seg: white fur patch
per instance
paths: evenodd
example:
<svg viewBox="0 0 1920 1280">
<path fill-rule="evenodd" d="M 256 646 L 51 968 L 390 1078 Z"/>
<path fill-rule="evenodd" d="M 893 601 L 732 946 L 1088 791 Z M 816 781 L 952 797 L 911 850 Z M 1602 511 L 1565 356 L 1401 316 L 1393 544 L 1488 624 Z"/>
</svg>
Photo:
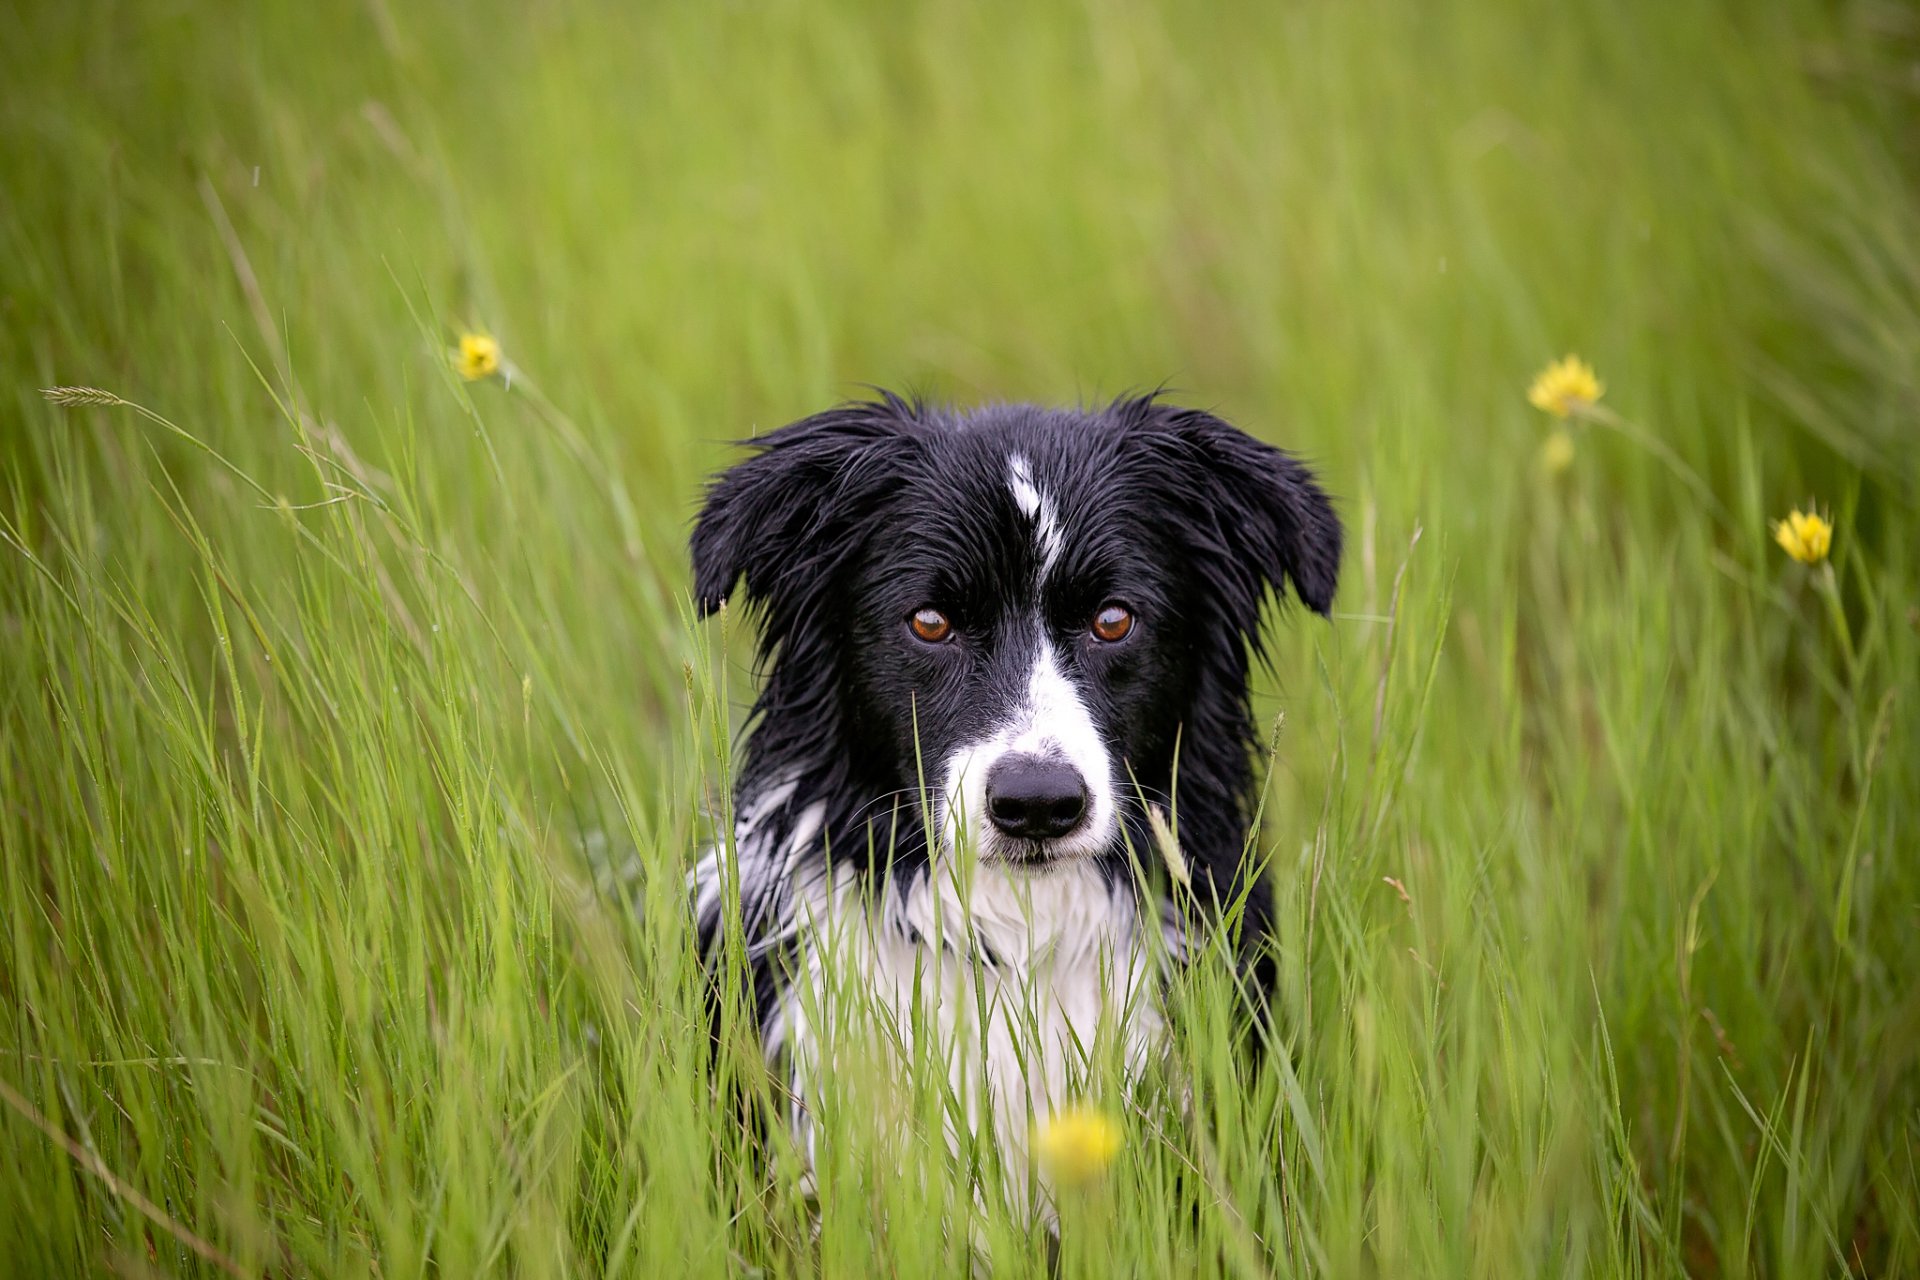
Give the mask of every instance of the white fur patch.
<svg viewBox="0 0 1920 1280">
<path fill-rule="evenodd" d="M 950 1118 L 944 1138 L 957 1153 L 963 1130 L 990 1137 L 1001 1153 L 1013 1210 L 1054 1216 L 1049 1198 L 1027 1204 L 1025 1175 L 1032 1124 L 1080 1095 L 1090 1064 L 1112 1051 L 1129 1077 L 1139 1078 L 1167 1043 L 1155 976 L 1163 960 L 1179 957 L 1182 945 L 1169 917 L 1144 922 L 1132 885 L 1114 882 L 1093 862 L 1067 862 L 1039 874 L 949 853 L 904 889 L 868 887 L 849 864 L 829 869 L 820 846 L 820 804 L 802 807 L 783 838 L 773 819 L 794 803 L 794 786 L 783 782 L 744 807 L 736 822 L 733 859 L 717 848 L 702 856 L 690 877 L 704 927 L 711 927 L 737 885 L 751 953 L 794 947 L 792 975 L 760 1028 L 766 1058 L 787 1071 L 792 1131 L 811 1168 L 817 1158 L 815 1112 L 826 1077 L 847 1070 L 849 1088 L 872 1088 L 875 1080 L 905 1080 L 919 1037 L 942 1064 L 964 1120 Z M 891 1118 L 900 1100 L 864 1096 L 854 1104 Z"/>
<path fill-rule="evenodd" d="M 778 1007 L 795 1103 L 796 1135 L 812 1159 L 816 1137 L 808 1107 L 822 1073 L 880 1051 L 879 1079 L 905 1079 L 920 1035 L 945 1064 L 948 1085 L 961 1102 L 968 1131 L 989 1134 L 1000 1151 L 1019 1211 L 1032 1124 L 1072 1100 L 1104 1046 L 1114 1046 L 1129 1077 L 1140 1075 L 1164 1043 L 1164 1027 L 1151 979 L 1156 962 L 1129 887 L 1112 885 L 1093 865 L 1083 863 L 1036 875 L 990 865 L 932 870 L 876 916 L 850 867 L 838 871 L 831 886 L 817 885 L 798 905 L 802 968 Z M 960 1126 L 949 1122 L 948 1147 L 958 1150 Z"/>
<path fill-rule="evenodd" d="M 1015 753 L 1065 759 L 1080 774 L 1090 797 L 1087 817 L 1078 830 L 1050 843 L 1052 857 L 1068 860 L 1108 849 L 1117 832 L 1117 799 L 1110 754 L 1093 717 L 1070 679 L 1063 673 L 1053 647 L 1042 630 L 1036 637 L 1037 655 L 1024 697 L 1011 714 L 989 737 L 954 751 L 943 764 L 935 817 L 946 848 L 969 847 L 990 858 L 998 849 L 999 835 L 987 821 L 986 776 L 1002 756 Z"/>
<path fill-rule="evenodd" d="M 1036 544 L 1040 554 L 1042 578 L 1050 572 L 1062 549 L 1062 537 L 1052 496 L 1034 482 L 1029 461 L 1021 454 L 1009 455 L 1009 486 L 1017 507 L 1035 522 Z"/>
<path fill-rule="evenodd" d="M 825 802 L 814 802 L 800 811 L 784 840 L 774 840 L 767 829 L 769 821 L 791 800 L 796 784 L 790 781 L 772 786 L 736 817 L 734 842 L 708 848 L 688 876 L 694 892 L 695 917 L 702 928 L 716 931 L 729 891 L 737 893 L 750 956 L 756 957 L 793 940 L 799 925 L 792 913 L 796 886 L 814 865 L 815 844 L 824 820 Z M 813 878 L 825 879 L 823 870 Z"/>
</svg>

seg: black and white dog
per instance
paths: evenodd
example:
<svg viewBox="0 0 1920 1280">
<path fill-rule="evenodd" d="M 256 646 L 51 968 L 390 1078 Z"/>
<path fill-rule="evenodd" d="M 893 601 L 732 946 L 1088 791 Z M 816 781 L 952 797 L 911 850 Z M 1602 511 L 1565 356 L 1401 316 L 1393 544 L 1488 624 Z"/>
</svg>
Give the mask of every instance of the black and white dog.
<svg viewBox="0 0 1920 1280">
<path fill-rule="evenodd" d="M 1328 499 L 1303 464 L 1209 414 L 1141 396 L 1088 412 L 1001 405 L 963 414 L 886 396 L 829 410 L 752 441 L 753 454 L 716 478 L 691 537 L 700 612 L 716 612 L 740 582 L 758 617 L 762 686 L 737 779 L 733 832 L 701 859 L 692 876 L 700 940 L 711 962 L 732 929 L 744 943 L 765 1052 L 788 1075 L 799 1136 L 812 1149 L 807 1097 L 834 1056 L 823 1046 L 850 993 L 880 1012 L 901 1040 L 934 1034 L 968 1118 L 1018 1161 L 1033 1117 L 1060 1105 L 1089 1048 L 1105 1036 L 1132 1071 L 1145 1069 L 1164 1037 L 1153 969 L 1182 948 L 1169 893 L 1145 889 L 1136 868 L 1160 859 L 1151 806 L 1177 815 L 1179 877 L 1202 906 L 1242 899 L 1247 932 L 1265 928 L 1268 895 L 1246 870 L 1255 745 L 1247 685 L 1265 598 L 1289 582 L 1301 602 L 1325 615 L 1335 593 L 1342 530 Z"/>
</svg>

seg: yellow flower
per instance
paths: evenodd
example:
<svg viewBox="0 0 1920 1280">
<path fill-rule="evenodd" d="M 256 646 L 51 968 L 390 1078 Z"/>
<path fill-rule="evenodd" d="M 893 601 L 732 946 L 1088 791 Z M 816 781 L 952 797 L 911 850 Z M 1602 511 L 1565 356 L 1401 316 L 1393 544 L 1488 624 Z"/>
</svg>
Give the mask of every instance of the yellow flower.
<svg viewBox="0 0 1920 1280">
<path fill-rule="evenodd" d="M 1558 475 L 1570 468 L 1575 456 L 1575 444 L 1572 436 L 1565 428 L 1553 432 L 1541 446 L 1539 459 L 1541 467 L 1550 475 Z"/>
<path fill-rule="evenodd" d="M 1818 563 L 1826 558 L 1831 547 L 1832 525 L 1816 512 L 1794 510 L 1787 518 L 1773 523 L 1774 540 L 1796 561 L 1810 565 Z"/>
<path fill-rule="evenodd" d="M 453 360 L 454 366 L 461 376 L 469 381 L 484 379 L 497 371 L 500 365 L 501 351 L 499 342 L 489 335 L 478 333 L 462 333 Z"/>
<path fill-rule="evenodd" d="M 1528 392 L 1528 400 L 1534 407 L 1561 418 L 1597 402 L 1604 392 L 1604 384 L 1599 381 L 1593 367 L 1570 353 L 1563 359 L 1551 362 L 1533 381 Z"/>
<path fill-rule="evenodd" d="M 1042 1166 L 1058 1186 L 1084 1185 L 1099 1177 L 1111 1163 L 1122 1145 L 1123 1136 L 1119 1125 L 1107 1115 L 1090 1107 L 1082 1105 L 1067 1108 L 1036 1127 L 1033 1142 L 1035 1152 Z"/>
</svg>

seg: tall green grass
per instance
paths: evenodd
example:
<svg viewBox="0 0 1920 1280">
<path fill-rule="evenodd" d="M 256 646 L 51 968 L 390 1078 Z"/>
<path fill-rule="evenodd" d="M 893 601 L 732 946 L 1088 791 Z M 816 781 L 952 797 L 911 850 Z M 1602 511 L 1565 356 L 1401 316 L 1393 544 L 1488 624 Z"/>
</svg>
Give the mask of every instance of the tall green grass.
<svg viewBox="0 0 1920 1280">
<path fill-rule="evenodd" d="M 1260 847 L 1274 860 L 1284 1053 L 1238 1056 L 1222 966 L 1204 962 L 1175 985 L 1176 1087 L 1105 1099 L 1128 1138 L 1106 1183 L 1062 1205 L 1061 1274 L 1904 1276 L 1920 1271 L 1920 537 L 1920 220 L 1912 12 L 1887 5 L 969 5 L 401 6 L 24 5 L 0 13 L 0 1261 L 5 1273 L 363 1275 L 1043 1272 L 1052 1245 L 998 1210 L 941 1151 L 932 1073 L 906 1082 L 907 1123 L 888 1127 L 861 1081 L 825 1099 L 817 1204 L 778 1138 L 759 1151 L 725 1094 L 759 1085 L 740 1027 L 712 1047 L 681 917 L 680 875 L 723 811 L 733 733 L 753 687 L 740 620 L 693 626 L 681 545 L 701 480 L 740 438 L 880 382 L 953 398 L 1070 401 L 1161 383 L 1311 457 L 1339 498 L 1352 546 L 1334 623 L 1284 617 L 1257 706 L 1279 730 Z M 1581 427 L 1570 468 L 1546 472 L 1525 381 L 1564 349 L 1592 358 L 1638 437 Z M 1767 521 L 1812 498 L 1834 515 L 1833 592 L 1770 544 Z M 469 326 L 500 335 L 512 377 L 461 383 L 446 349 Z"/>
</svg>

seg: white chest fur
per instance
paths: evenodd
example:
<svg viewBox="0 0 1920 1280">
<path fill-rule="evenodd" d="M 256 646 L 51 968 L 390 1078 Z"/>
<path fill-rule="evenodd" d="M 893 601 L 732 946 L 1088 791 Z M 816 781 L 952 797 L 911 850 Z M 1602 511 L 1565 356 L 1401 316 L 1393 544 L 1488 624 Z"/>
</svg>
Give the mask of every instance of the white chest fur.
<svg viewBox="0 0 1920 1280">
<path fill-rule="evenodd" d="M 1164 1028 L 1153 977 L 1164 947 L 1157 921 L 1145 928 L 1133 888 L 1084 861 L 1041 873 L 970 863 L 960 874 L 938 865 L 906 886 L 875 893 L 845 866 L 827 875 L 799 873 L 792 861 L 756 851 L 750 829 L 737 844 L 742 897 L 753 896 L 755 874 L 782 877 L 778 933 L 795 954 L 791 978 L 762 1027 L 766 1052 L 788 1075 L 796 1137 L 811 1157 L 816 1140 L 814 1106 L 829 1072 L 864 1062 L 880 1080 L 902 1081 L 914 1062 L 943 1071 L 970 1130 L 995 1141 L 1012 1182 L 1023 1182 L 1031 1125 L 1081 1094 L 1094 1064 L 1113 1054 L 1129 1079 L 1144 1070 L 1163 1044 Z M 711 854 L 695 873 L 705 903 L 721 867 Z M 947 1140 L 958 1145 L 958 1125 L 950 1123 Z"/>
</svg>

